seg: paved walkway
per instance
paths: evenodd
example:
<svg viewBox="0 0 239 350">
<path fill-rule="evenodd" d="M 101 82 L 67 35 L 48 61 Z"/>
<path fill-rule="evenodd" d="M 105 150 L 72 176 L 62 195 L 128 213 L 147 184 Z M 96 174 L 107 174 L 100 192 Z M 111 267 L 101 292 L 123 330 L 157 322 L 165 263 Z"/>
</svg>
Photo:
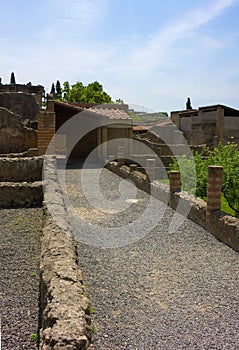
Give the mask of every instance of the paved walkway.
<svg viewBox="0 0 239 350">
<path fill-rule="evenodd" d="M 92 300 L 95 347 L 98 350 L 144 349 L 151 350 L 203 349 L 207 350 L 218 349 L 239 349 L 239 254 L 218 241 L 209 233 L 187 219 L 177 232 L 169 234 L 168 228 L 174 212 L 168 208 L 157 226 L 142 238 L 126 246 L 111 248 L 98 247 L 79 242 L 79 263 L 84 275 L 84 281 Z M 121 227 L 123 232 L 126 225 L 142 217 L 142 213 L 149 204 L 149 195 L 138 190 L 136 198 L 124 200 L 131 204 L 129 208 L 117 214 L 103 212 L 89 204 L 78 182 L 82 170 L 72 168 L 68 170 L 66 180 L 68 192 L 77 214 L 91 225 L 93 236 L 100 232 L 96 227 Z M 122 179 L 104 169 L 100 181 L 103 194 L 111 200 L 119 197 L 118 185 Z M 89 195 L 100 203 L 100 197 L 96 190 L 92 190 Z M 94 176 L 98 170 L 92 168 L 89 176 Z M 79 228 L 83 235 L 84 225 Z M 79 234 L 77 239 L 81 241 Z"/>
</svg>

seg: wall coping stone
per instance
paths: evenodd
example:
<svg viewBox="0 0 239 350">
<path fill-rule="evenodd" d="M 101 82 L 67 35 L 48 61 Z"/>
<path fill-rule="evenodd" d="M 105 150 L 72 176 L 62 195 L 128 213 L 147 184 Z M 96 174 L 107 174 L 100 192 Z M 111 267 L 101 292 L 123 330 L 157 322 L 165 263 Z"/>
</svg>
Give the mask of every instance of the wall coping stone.
<svg viewBox="0 0 239 350">
<path fill-rule="evenodd" d="M 75 350 L 93 350 L 93 346 L 91 336 L 92 332 L 90 310 L 90 299 L 85 289 L 82 279 L 82 273 L 78 265 L 78 260 L 77 243 L 73 238 L 67 220 L 67 209 L 64 204 L 63 194 L 57 180 L 56 157 L 49 157 L 46 159 L 47 171 L 47 176 L 45 181 L 44 179 L 45 193 L 44 199 L 47 203 L 49 210 L 44 210 L 45 215 L 42 240 L 42 246 L 40 266 L 41 301 L 42 315 L 42 326 L 40 332 L 40 350 L 58 350 L 62 349 Z M 50 215 L 51 209 L 54 209 L 54 218 Z"/>
<path fill-rule="evenodd" d="M 132 179 L 137 187 L 146 192 L 150 193 L 158 199 L 169 205 L 172 209 L 176 210 L 180 199 L 181 207 L 181 214 L 184 215 L 184 208 L 190 208 L 190 211 L 187 217 L 194 222 L 207 230 L 215 236 L 219 240 L 226 244 L 239 253 L 239 219 L 228 215 L 221 211 L 216 211 L 209 214 L 207 212 L 207 203 L 201 199 L 193 196 L 184 191 L 172 193 L 170 193 L 169 186 L 158 181 L 153 181 L 150 189 L 150 184 L 146 175 L 137 171 L 130 172 L 130 168 L 125 165 L 120 167 L 115 160 L 114 162 L 109 162 L 106 166 L 109 170 L 124 178 Z"/>
</svg>

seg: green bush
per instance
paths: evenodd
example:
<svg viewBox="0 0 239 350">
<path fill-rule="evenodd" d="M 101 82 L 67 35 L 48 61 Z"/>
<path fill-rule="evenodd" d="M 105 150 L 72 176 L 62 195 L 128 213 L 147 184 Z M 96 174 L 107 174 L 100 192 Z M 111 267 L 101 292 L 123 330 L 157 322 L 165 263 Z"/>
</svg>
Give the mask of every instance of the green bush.
<svg viewBox="0 0 239 350">
<path fill-rule="evenodd" d="M 239 152 L 235 143 L 229 143 L 226 145 L 218 144 L 220 145 L 211 151 L 206 147 L 203 148 L 202 152 L 195 152 L 193 159 L 189 159 L 185 156 L 178 159 L 174 159 L 170 165 L 170 170 L 179 170 L 181 174 L 182 185 L 182 189 L 199 197 L 206 201 L 207 193 L 207 188 L 208 166 L 211 165 L 216 165 L 223 166 L 223 179 L 222 192 L 230 208 L 235 212 L 237 217 L 239 217 Z M 192 161 L 194 164 L 196 175 L 196 185 L 193 178 L 194 174 L 192 170 L 193 168 Z"/>
</svg>

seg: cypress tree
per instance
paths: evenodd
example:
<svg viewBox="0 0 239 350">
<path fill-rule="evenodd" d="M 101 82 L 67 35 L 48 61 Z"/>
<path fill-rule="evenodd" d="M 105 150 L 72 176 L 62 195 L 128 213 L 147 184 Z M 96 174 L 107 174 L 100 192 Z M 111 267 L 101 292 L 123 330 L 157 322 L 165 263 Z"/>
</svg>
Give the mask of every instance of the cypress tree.
<svg viewBox="0 0 239 350">
<path fill-rule="evenodd" d="M 11 75 L 10 83 L 11 85 L 15 85 L 16 83 L 14 72 L 12 72 Z"/>
<path fill-rule="evenodd" d="M 56 96 L 57 98 L 61 98 L 62 96 L 62 92 L 61 85 L 59 81 L 60 80 L 57 80 L 56 85 Z"/>
<path fill-rule="evenodd" d="M 52 85 L 50 93 L 51 95 L 55 96 L 55 92 L 56 94 L 55 90 L 55 86 L 53 82 Z"/>
</svg>

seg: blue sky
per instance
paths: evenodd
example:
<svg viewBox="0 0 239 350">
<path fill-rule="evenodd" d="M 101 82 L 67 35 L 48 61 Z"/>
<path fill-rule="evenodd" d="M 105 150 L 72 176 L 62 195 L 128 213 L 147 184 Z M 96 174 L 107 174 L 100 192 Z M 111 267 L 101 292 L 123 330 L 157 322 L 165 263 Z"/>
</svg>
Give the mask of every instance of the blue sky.
<svg viewBox="0 0 239 350">
<path fill-rule="evenodd" d="M 180 110 L 185 107 L 186 98 L 190 95 L 193 107 L 219 103 L 239 109 L 239 0 L 111 0 L 44 0 L 37 2 L 30 0 L 0 0 L 1 15 L 0 28 L 0 75 L 3 83 L 9 82 L 11 70 L 15 72 L 17 82 L 24 83 L 43 84 L 48 92 L 52 83 L 59 79 L 62 83 L 67 80 L 71 83 L 81 81 L 85 84 L 98 80 L 113 99 L 122 98 L 125 102 L 143 106 L 158 111 Z"/>
</svg>

